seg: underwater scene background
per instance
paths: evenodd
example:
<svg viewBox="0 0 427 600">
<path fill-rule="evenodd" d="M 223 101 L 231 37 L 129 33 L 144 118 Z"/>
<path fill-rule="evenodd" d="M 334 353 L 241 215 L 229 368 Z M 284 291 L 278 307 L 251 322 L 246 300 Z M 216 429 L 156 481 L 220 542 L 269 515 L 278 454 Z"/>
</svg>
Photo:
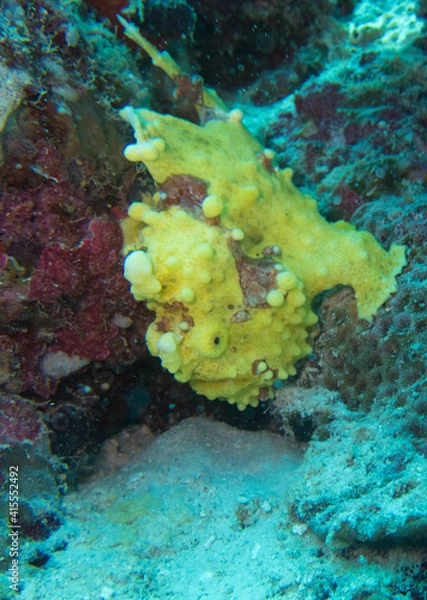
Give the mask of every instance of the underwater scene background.
<svg viewBox="0 0 427 600">
<path fill-rule="evenodd" d="M 76 599 L 291 600 L 427 599 L 427 191 L 427 1 L 303 0 L 169 0 L 0 0 L 0 600 Z"/>
</svg>

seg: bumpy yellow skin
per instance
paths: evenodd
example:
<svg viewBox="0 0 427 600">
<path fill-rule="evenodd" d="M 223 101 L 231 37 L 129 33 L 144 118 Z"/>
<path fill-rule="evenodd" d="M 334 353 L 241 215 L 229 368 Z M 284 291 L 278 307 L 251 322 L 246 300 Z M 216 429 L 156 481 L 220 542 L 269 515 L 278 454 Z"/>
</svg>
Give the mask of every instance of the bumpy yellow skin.
<svg viewBox="0 0 427 600">
<path fill-rule="evenodd" d="M 134 127 L 136 142 L 124 149 L 128 160 L 144 163 L 158 184 L 175 175 L 187 175 L 207 181 L 207 196 L 197 211 L 171 206 L 161 211 L 154 202 L 132 204 L 124 227 L 127 249 L 132 251 L 125 260 L 125 277 L 131 282 L 134 298 L 147 301 L 148 307 L 156 313 L 156 319 L 149 327 L 146 338 L 149 349 L 179 381 L 188 381 L 195 390 L 211 399 L 223 398 L 243 409 L 248 405 L 257 406 L 259 396 L 271 395 L 273 382 L 295 373 L 295 362 L 309 354 L 308 331 L 317 319 L 310 307 L 312 299 L 320 292 L 341 284 L 351 285 L 356 293 L 359 317 L 369 319 L 396 288 L 396 276 L 405 264 L 404 246 L 393 246 L 387 253 L 368 232 L 356 232 L 354 227 L 344 222 L 330 224 L 321 217 L 314 199 L 300 193 L 291 182 L 292 171 L 271 169 L 273 156 L 243 126 L 238 110 L 201 126 L 173 117 L 127 107 L 120 114 Z M 253 264 L 262 260 L 267 248 L 274 248 L 274 276 L 256 306 L 249 305 L 242 290 L 238 262 L 244 256 Z"/>
</svg>

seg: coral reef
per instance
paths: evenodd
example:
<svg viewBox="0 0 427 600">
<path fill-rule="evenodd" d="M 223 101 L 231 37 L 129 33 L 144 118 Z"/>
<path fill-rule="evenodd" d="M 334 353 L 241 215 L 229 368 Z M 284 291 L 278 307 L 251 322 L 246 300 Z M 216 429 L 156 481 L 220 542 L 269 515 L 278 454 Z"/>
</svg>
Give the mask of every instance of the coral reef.
<svg viewBox="0 0 427 600">
<path fill-rule="evenodd" d="M 48 538 L 52 532 L 58 529 L 61 523 L 60 498 L 58 483 L 61 474 L 59 464 L 52 461 L 49 446 L 48 428 L 32 403 L 16 395 L 0 395 L 0 492 L 2 499 L 0 510 L 1 523 L 0 532 L 0 542 L 3 547 L 8 539 L 11 524 L 8 499 L 10 478 L 9 468 L 13 465 L 19 485 L 15 488 L 19 491 L 18 499 L 20 535 L 31 540 L 43 540 Z"/>
<path fill-rule="evenodd" d="M 369 202 L 391 193 L 400 194 L 409 199 L 425 187 L 425 163 L 424 156 L 426 147 L 425 122 L 427 107 L 423 92 L 426 70 L 423 48 L 422 23 L 408 7 L 408 18 L 413 18 L 415 30 L 418 34 L 417 43 L 410 46 L 412 31 L 394 47 L 385 40 L 377 40 L 356 49 L 350 37 L 349 24 L 345 29 L 332 22 L 325 27 L 321 47 L 334 65 L 333 73 L 322 63 L 324 69 L 302 85 L 271 111 L 269 121 L 257 133 L 267 145 L 276 151 L 279 165 L 294 169 L 296 185 L 318 198 L 322 214 L 333 220 L 344 218 L 349 219 L 361 203 Z M 370 10 L 370 3 L 360 3 L 366 13 Z M 391 25 L 384 30 L 386 37 L 394 31 Z M 405 12 L 406 7 L 400 3 L 395 9 Z"/>
<path fill-rule="evenodd" d="M 64 378 L 77 372 L 94 361 L 106 360 L 111 367 L 127 365 L 145 353 L 134 334 L 135 328 L 145 330 L 147 317 L 127 292 L 121 273 L 121 232 L 117 219 L 124 211 L 133 182 L 120 155 L 122 143 L 120 129 L 112 119 L 112 108 L 117 98 L 136 94 L 142 101 L 147 92 L 142 81 L 138 81 L 130 53 L 123 47 L 120 51 L 113 35 L 105 29 L 103 38 L 95 33 L 101 26 L 79 16 L 82 5 L 56 7 L 47 2 L 7 3 L 1 28 L 11 34 L 2 36 L 0 49 L 9 92 L 2 100 L 2 162 L 0 169 L 2 196 L 0 211 L 1 242 L 0 335 L 0 380 L 4 390 L 11 393 L 26 393 L 42 399 L 52 398 Z M 108 62 L 95 62 L 90 55 L 110 56 Z M 109 61 L 114 59 L 118 62 L 113 69 Z M 119 70 L 129 74 L 119 78 Z"/>
<path fill-rule="evenodd" d="M 279 153 L 279 161 L 290 160 L 296 171 L 295 177 L 305 189 L 320 196 L 322 212 L 332 218 L 348 217 L 356 227 L 370 231 L 387 249 L 392 242 L 408 246 L 408 263 L 400 276 L 396 294 L 379 310 L 372 324 L 358 321 L 354 293 L 348 288 L 342 288 L 333 294 L 323 294 L 318 303 L 320 334 L 313 342 L 313 351 L 297 379 L 277 392 L 275 403 L 284 432 L 309 445 L 299 480 L 292 497 L 292 510 L 297 523 L 308 526 L 336 552 L 352 558 L 359 554 L 393 553 L 392 548 L 406 549 L 420 548 L 420 562 L 425 561 L 425 494 L 423 473 L 426 467 L 425 384 L 426 333 L 425 300 L 426 263 L 425 258 L 426 207 L 424 150 L 426 143 L 423 126 L 426 107 L 423 97 L 416 98 L 423 86 L 419 77 L 425 68 L 421 50 L 411 45 L 398 54 L 380 40 L 372 40 L 349 55 L 349 61 L 335 72 L 337 78 L 318 76 L 286 101 L 286 109 L 266 130 L 269 142 Z M 425 596 L 425 579 L 422 574 L 413 585 L 412 598 Z M 280 126 L 294 136 L 292 143 L 282 144 Z M 391 594 L 407 593 L 407 583 L 403 581 L 391 589 Z"/>
<path fill-rule="evenodd" d="M 87 468 L 90 454 L 112 427 L 113 417 L 104 431 L 101 424 L 109 405 L 114 413 L 120 412 L 119 391 L 111 384 L 137 359 L 147 355 L 142 339 L 148 323 L 148 314 L 131 296 L 122 275 L 122 234 L 118 219 L 125 214 L 130 197 L 138 197 L 138 185 L 121 154 L 123 144 L 122 125 L 115 117 L 118 99 L 138 97 L 142 104 L 148 99 L 149 83 L 140 74 L 130 51 L 116 39 L 114 32 L 94 19 L 83 2 L 54 3 L 47 0 L 23 2 L 9 0 L 3 6 L 0 27 L 0 73 L 3 84 L 0 93 L 0 367 L 0 391 L 4 393 L 5 409 L 15 407 L 11 399 L 19 396 L 29 400 L 28 411 L 36 422 L 42 413 L 50 442 L 37 446 L 36 455 L 44 454 L 44 461 L 59 459 L 62 464 L 53 475 L 61 489 L 75 485 L 76 473 Z M 31 465 L 37 470 L 37 461 L 31 457 Z"/>
<path fill-rule="evenodd" d="M 426 197 L 426 0 L 280 2 L 101 1 L 5 0 L 0 25 L 0 315 L 0 422 L 1 564 L 10 563 L 6 541 L 8 466 L 17 464 L 21 472 L 21 597 L 31 599 L 68 596 L 110 598 L 119 592 L 127 598 L 210 596 L 265 598 L 421 600 L 426 597 L 426 504 L 427 416 L 425 370 L 427 351 L 425 298 L 427 202 Z M 391 248 L 400 260 L 389 272 L 388 284 L 369 306 L 360 285 L 349 287 L 358 272 L 318 284 L 318 266 L 337 258 L 336 242 L 366 242 L 388 264 Z M 227 396 L 246 409 L 242 413 L 226 402 L 210 402 L 167 372 L 145 349 L 146 328 L 150 348 L 169 368 L 200 391 Z M 124 9 L 124 16 L 143 29 L 146 49 L 157 67 L 135 50 L 136 34 L 125 40 L 116 14 Z M 197 77 L 181 73 L 173 59 L 155 49 L 168 49 L 188 73 L 201 72 L 207 83 L 219 84 L 232 111 Z M 122 273 L 123 243 L 130 254 L 125 268 L 138 298 L 148 298 L 156 319 L 130 292 Z M 217 377 L 234 369 L 238 352 L 243 356 L 237 392 Z M 121 155 L 131 133 L 117 113 L 125 104 L 133 105 L 123 113 L 136 129 L 136 143 L 126 150 L 133 166 Z M 302 233 L 314 224 L 323 232 L 321 251 Z M 279 205 L 293 217 L 294 230 L 277 217 Z M 0 574 L 0 597 L 11 598 L 7 576 Z M 308 196 L 319 199 L 319 214 L 336 224 L 325 225 Z M 249 202 L 266 207 L 249 218 Z M 393 281 L 403 262 L 401 246 L 406 246 L 407 264 Z M 223 184 L 224 177 L 233 180 L 232 194 Z M 279 289 L 294 279 L 295 290 Z M 188 161 L 196 146 L 199 159 Z M 244 341 L 238 330 L 254 336 Z"/>
<path fill-rule="evenodd" d="M 379 550 L 396 546 L 414 547 L 425 542 L 426 534 L 426 482 L 422 474 L 426 468 L 426 395 L 423 391 L 415 401 L 405 403 L 396 400 L 385 407 L 380 402 L 367 414 L 349 410 L 336 392 L 317 387 L 309 390 L 294 388 L 279 391 L 274 402 L 274 409 L 286 432 L 301 440 L 301 431 L 306 432 L 304 441 L 309 442 L 299 480 L 292 492 L 291 506 L 295 518 L 310 527 L 316 534 L 337 551 L 362 546 Z"/>
</svg>

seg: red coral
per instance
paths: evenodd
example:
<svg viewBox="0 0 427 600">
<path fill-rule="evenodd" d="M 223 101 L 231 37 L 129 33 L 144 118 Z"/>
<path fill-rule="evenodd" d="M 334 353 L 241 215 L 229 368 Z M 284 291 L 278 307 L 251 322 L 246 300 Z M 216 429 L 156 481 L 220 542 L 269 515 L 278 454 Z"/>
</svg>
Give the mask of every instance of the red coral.
<svg viewBox="0 0 427 600">
<path fill-rule="evenodd" d="M 118 333 L 118 328 L 114 326 L 107 320 L 104 311 L 106 307 L 96 301 L 92 304 L 84 307 L 74 316 L 73 321 L 57 334 L 57 347 L 70 355 L 75 355 L 92 360 L 104 360 L 109 354 L 109 342 L 113 340 Z"/>
<path fill-rule="evenodd" d="M 304 94 L 295 94 L 295 104 L 297 112 L 304 120 L 312 120 L 316 125 L 328 128 L 334 123 L 343 121 L 338 112 L 338 108 L 344 104 L 345 99 L 345 95 L 340 92 L 340 85 L 329 83 L 320 88 L 314 85 L 309 87 Z"/>
<path fill-rule="evenodd" d="M 3 342 L 0 346 L 0 382 L 8 392 L 29 392 L 44 398 L 51 397 L 58 389 L 60 377 L 49 376 L 41 368 L 45 354 L 59 351 L 91 361 L 108 359 L 111 366 L 128 364 L 144 353 L 143 342 L 147 321 L 144 309 L 138 308 L 122 275 L 122 232 L 115 215 L 122 215 L 128 189 L 132 183 L 126 172 L 115 171 L 106 158 L 99 159 L 100 152 L 107 150 L 110 136 L 114 143 L 113 153 L 120 165 L 122 144 L 116 132 L 111 132 L 100 119 L 91 99 L 83 94 L 81 104 L 76 104 L 76 111 L 81 110 L 81 122 L 90 119 L 100 146 L 95 148 L 87 145 L 88 127 L 81 127 L 80 120 L 61 116 L 53 102 L 47 100 L 23 102 L 16 116 L 16 123 L 8 132 L 4 163 L 0 168 L 0 180 L 3 190 L 0 206 L 0 227 L 3 233 L 0 250 L 0 266 L 3 283 L 0 294 L 2 337 Z M 129 331 L 114 324 L 116 314 L 132 319 Z"/>
<path fill-rule="evenodd" d="M 81 294 L 86 285 L 86 273 L 82 266 L 79 248 L 67 249 L 58 244 L 46 247 L 43 251 L 35 275 L 31 278 L 30 291 L 30 300 L 37 300 L 48 303 L 52 302 L 56 302 L 61 295 L 65 295 L 76 296 Z"/>
<path fill-rule="evenodd" d="M 191 209 L 196 205 L 201 205 L 207 194 L 208 183 L 205 180 L 188 175 L 174 175 L 168 177 L 158 188 L 165 196 L 160 206 L 163 210 L 174 205 L 178 205 L 182 207 Z"/>
<path fill-rule="evenodd" d="M 19 442 L 25 441 L 34 442 L 39 436 L 42 430 L 43 426 L 42 420 L 40 414 L 35 411 L 32 403 L 21 398 L 15 395 L 5 395 L 0 397 L 0 444 L 14 445 Z"/>
<path fill-rule="evenodd" d="M 364 203 L 363 199 L 353 190 L 344 183 L 342 181 L 336 188 L 333 193 L 334 199 L 334 203 L 331 216 L 338 219 L 343 219 L 349 221 L 358 207 Z"/>
<path fill-rule="evenodd" d="M 116 15 L 121 13 L 123 9 L 124 9 L 128 6 L 129 2 L 128 0 L 88 0 L 88 4 L 95 8 L 98 12 L 102 16 L 107 18 L 114 24 L 118 25 L 118 21 Z"/>
<path fill-rule="evenodd" d="M 15 320 L 20 319 L 22 315 L 27 307 L 28 302 L 27 302 L 29 287 L 27 282 L 20 282 L 8 286 L 0 287 L 0 323 L 9 323 Z"/>
<path fill-rule="evenodd" d="M 62 297 L 75 297 L 78 301 L 73 315 L 67 317 L 65 326 L 56 332 L 56 342 L 55 349 L 64 351 L 69 355 L 76 355 L 93 360 L 103 360 L 109 355 L 109 343 L 118 335 L 118 328 L 111 324 L 111 320 L 119 305 L 123 305 L 123 300 L 133 304 L 121 271 L 121 260 L 120 251 L 122 243 L 121 229 L 117 223 L 101 220 L 92 220 L 89 225 L 87 235 L 78 246 L 70 249 L 62 247 L 58 244 L 45 248 L 40 259 L 35 275 L 31 278 L 30 299 L 52 304 Z"/>
<path fill-rule="evenodd" d="M 84 239 L 79 246 L 72 248 L 65 248 L 58 244 L 46 247 L 43 251 L 39 261 L 35 275 L 31 278 L 30 291 L 30 299 L 48 303 L 57 301 L 61 295 L 76 296 L 83 296 L 88 286 L 98 289 L 99 285 L 95 278 L 108 276 L 112 270 L 117 269 L 122 238 L 120 227 L 116 223 L 94 220 L 89 223 L 89 237 Z"/>
</svg>

